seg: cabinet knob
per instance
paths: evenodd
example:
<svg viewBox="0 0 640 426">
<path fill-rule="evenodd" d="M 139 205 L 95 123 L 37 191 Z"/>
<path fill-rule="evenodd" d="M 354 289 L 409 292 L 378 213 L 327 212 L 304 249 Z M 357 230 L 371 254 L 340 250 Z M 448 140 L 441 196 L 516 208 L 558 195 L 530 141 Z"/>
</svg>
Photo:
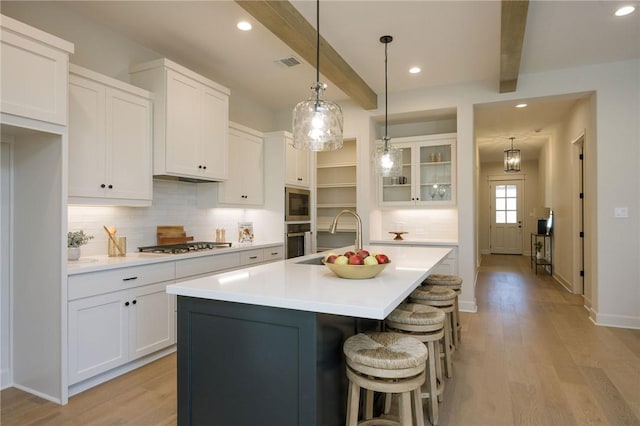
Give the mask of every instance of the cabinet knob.
<svg viewBox="0 0 640 426">
<path fill-rule="evenodd" d="M 111 189 L 113 188 L 113 185 L 109 184 L 111 185 L 108 185 L 108 188 Z"/>
<path fill-rule="evenodd" d="M 198 168 L 201 169 L 202 169 L 203 166 L 202 165 L 198 165 Z"/>
<path fill-rule="evenodd" d="M 137 300 L 133 300 L 132 303 L 133 304 L 135 305 L 137 302 Z"/>
<path fill-rule="evenodd" d="M 302 181 L 304 179 L 300 178 L 297 178 L 298 181 Z"/>
<path fill-rule="evenodd" d="M 125 302 L 125 306 L 129 306 L 131 304 L 128 302 L 129 301 Z"/>
<path fill-rule="evenodd" d="M 101 188 L 105 188 L 107 186 L 105 184 L 101 184 L 100 186 Z"/>
<path fill-rule="evenodd" d="M 205 170 L 208 168 L 205 166 L 203 166 L 203 169 Z"/>
</svg>

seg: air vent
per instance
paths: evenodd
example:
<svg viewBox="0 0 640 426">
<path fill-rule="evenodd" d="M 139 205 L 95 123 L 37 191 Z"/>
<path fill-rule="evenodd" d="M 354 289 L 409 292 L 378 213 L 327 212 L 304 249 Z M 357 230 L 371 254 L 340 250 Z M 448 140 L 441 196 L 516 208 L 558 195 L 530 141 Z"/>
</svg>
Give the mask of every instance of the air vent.
<svg viewBox="0 0 640 426">
<path fill-rule="evenodd" d="M 281 65 L 288 67 L 293 67 L 301 64 L 301 61 L 295 57 L 290 57 L 285 58 L 275 61 L 275 62 Z"/>
</svg>

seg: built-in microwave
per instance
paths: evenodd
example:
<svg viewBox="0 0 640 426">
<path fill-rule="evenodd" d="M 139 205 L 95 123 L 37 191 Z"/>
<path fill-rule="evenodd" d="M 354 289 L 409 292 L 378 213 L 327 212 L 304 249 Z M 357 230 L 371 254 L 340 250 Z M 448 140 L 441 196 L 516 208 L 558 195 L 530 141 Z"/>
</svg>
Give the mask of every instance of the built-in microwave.
<svg viewBox="0 0 640 426">
<path fill-rule="evenodd" d="M 304 189 L 288 187 L 285 187 L 285 221 L 310 221 L 310 191 Z"/>
</svg>

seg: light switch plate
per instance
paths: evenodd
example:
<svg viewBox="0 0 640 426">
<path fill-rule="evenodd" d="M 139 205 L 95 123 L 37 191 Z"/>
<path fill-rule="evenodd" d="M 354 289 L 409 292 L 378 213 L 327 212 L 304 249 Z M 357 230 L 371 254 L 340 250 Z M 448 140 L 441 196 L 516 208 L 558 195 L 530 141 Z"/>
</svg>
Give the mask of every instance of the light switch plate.
<svg viewBox="0 0 640 426">
<path fill-rule="evenodd" d="M 618 207 L 614 208 L 614 217 L 619 218 L 627 218 L 628 216 L 628 208 L 626 207 Z"/>
</svg>

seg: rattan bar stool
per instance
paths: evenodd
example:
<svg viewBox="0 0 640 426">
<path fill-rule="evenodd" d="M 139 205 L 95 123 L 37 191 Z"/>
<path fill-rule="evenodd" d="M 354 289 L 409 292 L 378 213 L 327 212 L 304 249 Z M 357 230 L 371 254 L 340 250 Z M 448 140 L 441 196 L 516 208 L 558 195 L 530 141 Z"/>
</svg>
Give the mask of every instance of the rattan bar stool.
<svg viewBox="0 0 640 426">
<path fill-rule="evenodd" d="M 452 326 L 455 331 L 453 334 L 453 345 L 457 347 L 461 338 L 461 329 L 458 298 L 462 292 L 462 285 L 463 281 L 461 277 L 455 275 L 439 274 L 431 274 L 423 281 L 423 285 L 436 285 L 445 287 L 455 291 L 457 295 L 455 302 L 455 309 L 453 313 L 453 321 Z"/>
<path fill-rule="evenodd" d="M 345 341 L 343 348 L 347 365 L 346 372 L 349 382 L 346 426 L 365 425 L 388 425 L 413 426 L 412 408 L 412 401 L 416 426 L 424 426 L 424 421 L 421 394 L 421 387 L 425 380 L 425 368 L 428 352 L 424 344 L 415 338 L 395 333 L 378 332 L 374 333 L 360 334 L 352 336 Z M 368 401 L 363 420 L 358 423 L 358 415 L 361 389 L 365 389 L 369 394 L 375 392 L 400 394 L 399 420 L 388 418 L 373 418 Z"/>
<path fill-rule="evenodd" d="M 455 349 L 452 344 L 452 337 L 453 331 L 451 325 L 451 320 L 455 307 L 455 300 L 457 296 L 454 290 L 439 286 L 424 285 L 419 287 L 412 292 L 410 296 L 410 303 L 422 304 L 436 307 L 445 312 L 446 316 L 444 327 L 444 359 L 445 363 L 446 377 L 453 378 L 452 354 Z"/>
<path fill-rule="evenodd" d="M 421 394 L 422 398 L 429 398 L 429 419 L 434 426 L 438 424 L 438 404 L 444 389 L 444 382 L 440 365 L 440 340 L 443 339 L 446 314 L 438 308 L 429 305 L 410 303 L 403 303 L 388 315 L 385 321 L 386 330 L 411 336 L 423 342 L 427 348 L 429 353 L 426 370 L 427 374 L 426 391 Z"/>
</svg>

